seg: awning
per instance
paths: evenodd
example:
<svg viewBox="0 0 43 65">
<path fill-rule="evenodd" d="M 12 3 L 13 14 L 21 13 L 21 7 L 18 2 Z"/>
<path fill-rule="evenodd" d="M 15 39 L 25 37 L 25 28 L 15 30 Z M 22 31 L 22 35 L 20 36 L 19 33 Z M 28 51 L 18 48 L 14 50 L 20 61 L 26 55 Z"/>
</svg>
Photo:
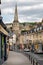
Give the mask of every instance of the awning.
<svg viewBox="0 0 43 65">
<path fill-rule="evenodd" d="M 8 36 L 8 32 L 0 25 L 0 32 L 1 32 L 6 35 Z"/>
</svg>

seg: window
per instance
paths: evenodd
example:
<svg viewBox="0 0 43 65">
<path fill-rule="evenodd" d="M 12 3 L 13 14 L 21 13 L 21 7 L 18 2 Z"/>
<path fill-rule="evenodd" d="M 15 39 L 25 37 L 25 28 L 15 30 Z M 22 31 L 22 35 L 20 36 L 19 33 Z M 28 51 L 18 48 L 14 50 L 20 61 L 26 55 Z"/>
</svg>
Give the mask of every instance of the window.
<svg viewBox="0 0 43 65">
<path fill-rule="evenodd" d="M 40 27 L 40 30 L 42 30 L 42 27 Z"/>
<path fill-rule="evenodd" d="M 39 28 L 37 28 L 37 31 L 39 31 Z"/>
<path fill-rule="evenodd" d="M 33 30 L 36 32 L 36 29 Z"/>
<path fill-rule="evenodd" d="M 32 34 L 32 31 L 31 32 Z"/>
</svg>

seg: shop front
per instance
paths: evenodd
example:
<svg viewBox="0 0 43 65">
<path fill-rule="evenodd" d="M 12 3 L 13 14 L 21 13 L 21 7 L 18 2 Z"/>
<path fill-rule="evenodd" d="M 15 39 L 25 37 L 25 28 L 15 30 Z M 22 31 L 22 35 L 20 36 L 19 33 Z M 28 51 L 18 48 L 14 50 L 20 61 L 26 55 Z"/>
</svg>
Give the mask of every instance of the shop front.
<svg viewBox="0 0 43 65">
<path fill-rule="evenodd" d="M 35 46 L 34 44 L 35 52 L 36 53 L 43 53 L 42 48 L 42 43 L 38 42 L 36 42 Z"/>
<path fill-rule="evenodd" d="M 1 35 L 1 55 L 2 63 L 4 60 L 4 37 L 2 33 Z"/>
<path fill-rule="evenodd" d="M 6 36 L 3 34 L 1 34 L 1 58 L 3 63 L 7 58 L 7 47 L 6 44 L 7 46 L 6 40 Z"/>
<path fill-rule="evenodd" d="M 0 64 L 2 64 L 6 59 L 7 61 L 7 41 L 6 39 L 8 35 L 7 29 L 6 31 L 5 27 L 4 23 L 2 23 L 1 21 L 0 26 Z M 4 26 L 3 27 L 3 25 L 4 25 Z"/>
</svg>

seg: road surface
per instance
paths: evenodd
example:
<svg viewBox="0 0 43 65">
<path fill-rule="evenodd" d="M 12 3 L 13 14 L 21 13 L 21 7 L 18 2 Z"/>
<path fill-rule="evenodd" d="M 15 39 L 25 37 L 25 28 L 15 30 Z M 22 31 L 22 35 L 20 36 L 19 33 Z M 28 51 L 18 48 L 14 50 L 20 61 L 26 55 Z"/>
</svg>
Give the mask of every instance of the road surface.
<svg viewBox="0 0 43 65">
<path fill-rule="evenodd" d="M 31 65 L 30 61 L 29 60 L 26 56 L 21 53 L 10 51 L 9 56 L 6 62 L 5 61 L 3 65 Z"/>
</svg>

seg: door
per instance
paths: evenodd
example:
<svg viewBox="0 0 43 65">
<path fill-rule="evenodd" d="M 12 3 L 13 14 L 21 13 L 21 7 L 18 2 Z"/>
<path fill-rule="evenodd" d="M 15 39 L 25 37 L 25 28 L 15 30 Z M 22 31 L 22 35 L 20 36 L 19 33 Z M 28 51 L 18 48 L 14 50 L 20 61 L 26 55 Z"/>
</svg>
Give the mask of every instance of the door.
<svg viewBox="0 0 43 65">
<path fill-rule="evenodd" d="M 4 36 L 2 34 L 2 36 L 1 39 L 2 37 L 1 44 L 1 48 L 2 46 L 1 51 L 1 57 L 3 61 L 4 59 Z"/>
</svg>

